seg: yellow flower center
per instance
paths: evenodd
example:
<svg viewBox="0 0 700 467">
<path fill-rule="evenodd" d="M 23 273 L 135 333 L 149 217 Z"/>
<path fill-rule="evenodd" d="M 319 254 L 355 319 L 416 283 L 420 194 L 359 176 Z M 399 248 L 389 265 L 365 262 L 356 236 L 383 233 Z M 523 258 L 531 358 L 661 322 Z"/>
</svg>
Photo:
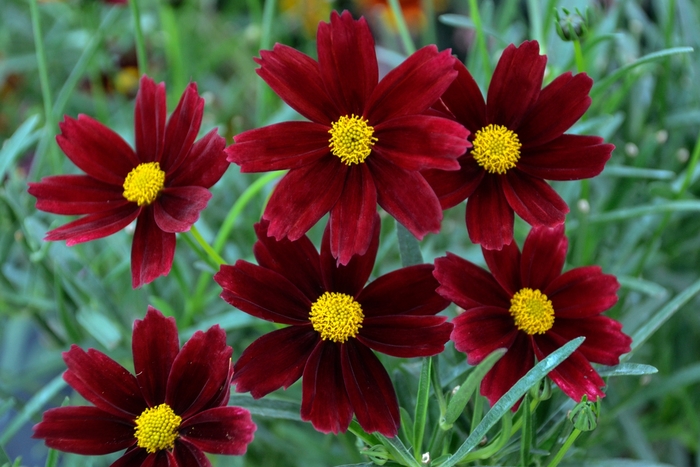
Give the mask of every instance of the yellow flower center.
<svg viewBox="0 0 700 467">
<path fill-rule="evenodd" d="M 368 125 L 366 120 L 353 114 L 350 117 L 346 116 L 341 116 L 337 121 L 332 123 L 332 127 L 328 132 L 332 135 L 328 143 L 332 153 L 340 158 L 342 162 L 348 165 L 363 163 L 370 154 L 372 147 L 378 139 L 373 136 L 374 128 Z"/>
<path fill-rule="evenodd" d="M 150 453 L 154 453 L 160 450 L 173 448 L 175 439 L 178 437 L 178 429 L 182 420 L 180 416 L 176 415 L 169 405 L 164 403 L 155 407 L 144 410 L 140 416 L 136 418 L 135 436 L 137 440 L 138 447 L 144 448 Z"/>
<path fill-rule="evenodd" d="M 491 124 L 483 128 L 476 132 L 473 142 L 472 154 L 477 163 L 486 170 L 491 173 L 497 173 L 502 174 L 511 168 L 515 167 L 520 157 L 520 153 L 521 143 L 519 142 L 518 135 L 504 126 Z"/>
<path fill-rule="evenodd" d="M 355 337 L 362 326 L 364 315 L 360 304 L 354 300 L 352 296 L 346 294 L 333 292 L 326 292 L 312 304 L 311 310 L 309 318 L 315 330 L 320 333 L 322 339 L 342 343 L 346 341 L 350 337 Z"/>
<path fill-rule="evenodd" d="M 165 172 L 161 170 L 158 162 L 150 162 L 148 163 L 142 163 L 130 171 L 125 180 L 123 186 L 124 190 L 123 195 L 128 201 L 135 202 L 140 206 L 151 204 L 157 197 L 164 186 L 165 178 Z"/>
<path fill-rule="evenodd" d="M 551 302 L 546 295 L 542 293 L 537 289 L 523 288 L 516 293 L 511 299 L 511 305 L 509 311 L 513 317 L 517 328 L 531 335 L 538 334 L 542 334 L 551 329 L 554 323 L 554 310 Z"/>
</svg>

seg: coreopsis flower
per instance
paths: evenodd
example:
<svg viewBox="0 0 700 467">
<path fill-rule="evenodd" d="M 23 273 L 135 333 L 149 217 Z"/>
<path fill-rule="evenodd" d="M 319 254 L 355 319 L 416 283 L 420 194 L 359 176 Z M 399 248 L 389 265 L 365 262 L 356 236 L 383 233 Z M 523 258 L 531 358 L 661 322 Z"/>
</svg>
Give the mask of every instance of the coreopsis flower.
<svg viewBox="0 0 700 467">
<path fill-rule="evenodd" d="M 466 224 L 471 241 L 487 249 L 500 249 L 513 239 L 514 212 L 531 225 L 552 227 L 562 223 L 570 208 L 545 180 L 575 180 L 593 177 L 601 172 L 614 147 L 596 136 L 564 134 L 585 112 L 592 102 L 588 94 L 594 82 L 584 73 L 573 75 L 568 71 L 541 90 L 547 58 L 539 54 L 539 44 L 535 41 L 528 41 L 517 47 L 511 44 L 504 51 L 494 72 L 485 101 L 474 79 L 461 63 L 457 65 L 459 75 L 442 97 L 442 101 L 457 120 L 471 131 L 472 148 L 459 158 L 460 170 L 451 172 L 434 170 L 423 171 L 424 175 L 437 194 L 444 209 L 452 207 L 467 199 Z"/>
<path fill-rule="evenodd" d="M 422 114 L 439 98 L 456 76 L 455 61 L 448 51 L 438 52 L 434 46 L 423 47 L 378 82 L 378 68 L 372 35 L 364 18 L 355 21 L 348 12 L 332 12 L 330 23 L 320 23 L 317 33 L 318 62 L 285 45 L 276 44 L 272 51 L 262 51 L 257 72 L 284 101 L 310 121 L 284 122 L 244 132 L 234 137 L 235 144 L 227 148 L 228 160 L 241 166 L 242 173 L 289 169 L 272 194 L 263 216 L 269 223 L 268 234 L 278 239 L 298 240 L 325 214 L 330 212 L 331 252 L 340 264 L 348 264 L 352 255 L 365 253 L 371 243 L 373 221 L 377 203 L 419 239 L 429 232 L 439 232 L 442 215 L 440 202 L 419 171 L 428 168 L 455 170 L 460 167 L 456 159 L 466 150 L 468 131 L 460 124 L 445 118 Z"/>
<path fill-rule="evenodd" d="M 253 248 L 259 266 L 240 260 L 233 266 L 223 265 L 214 278 L 223 288 L 222 299 L 250 315 L 287 326 L 264 335 L 249 345 L 234 366 L 234 383 L 238 392 L 249 392 L 256 399 L 282 387 L 286 388 L 302 377 L 301 419 L 311 422 L 318 431 L 338 433 L 346 430 L 354 413 L 359 424 L 368 432 L 377 431 L 387 436 L 396 435 L 400 420 L 397 398 L 388 374 L 372 350 L 393 356 L 406 358 L 435 355 L 443 350 L 452 329 L 444 316 L 434 316 L 450 303 L 434 292 L 438 284 L 432 275 L 433 265 L 424 264 L 403 268 L 378 278 L 365 287 L 373 267 L 379 241 L 379 218 L 375 212 L 370 246 L 365 254 L 354 256 L 346 266 L 338 265 L 330 253 L 331 227 L 325 228 L 320 255 L 306 235 L 294 241 L 286 239 L 276 241 L 266 235 L 267 221 L 255 225 L 258 240 Z"/>
<path fill-rule="evenodd" d="M 198 331 L 180 348 L 175 320 L 164 316 L 150 305 L 145 318 L 134 322 L 132 345 L 135 375 L 101 352 L 90 348 L 87 352 L 75 345 L 62 356 L 68 368 L 63 377 L 77 392 L 95 406 L 60 407 L 46 411 L 41 422 L 34 426 L 34 438 L 44 439 L 47 446 L 58 450 L 85 455 L 102 455 L 126 449 L 125 453 L 110 467 L 143 466 L 211 466 L 204 452 L 234 455 L 244 454 L 256 428 L 248 411 L 239 407 L 229 407 L 230 382 L 233 372 L 231 362 L 232 348 L 226 344 L 226 334 L 217 324 L 205 332 Z"/>
<path fill-rule="evenodd" d="M 29 193 L 37 198 L 36 209 L 58 214 L 84 216 L 48 232 L 45 239 L 49 241 L 65 240 L 68 246 L 112 235 L 137 219 L 131 254 L 132 287 L 139 287 L 170 271 L 176 244 L 175 233 L 188 231 L 195 222 L 211 197 L 209 188 L 220 179 L 227 167 L 224 139 L 214 129 L 195 143 L 202 119 L 204 100 L 198 96 L 196 83 L 191 83 L 185 90 L 177 107 L 166 123 L 165 85 L 144 76 L 141 80 L 135 108 L 135 151 L 116 133 L 88 116 L 80 115 L 76 120 L 67 116 L 60 126 L 62 133 L 56 137 L 58 144 L 71 161 L 83 171 L 86 175 L 61 175 L 45 177 L 41 182 L 29 184 Z"/>
<path fill-rule="evenodd" d="M 481 392 L 493 404 L 539 361 L 572 339 L 585 335 L 583 344 L 548 375 L 571 398 L 579 402 L 584 396 L 593 401 L 605 395 L 601 389 L 605 383 L 589 362 L 611 365 L 619 364 L 619 356 L 630 351 L 631 339 L 621 331 L 622 326 L 618 321 L 600 314 L 616 303 L 619 284 L 614 276 L 602 273 L 599 266 L 578 267 L 562 274 L 568 242 L 564 234 L 564 225 L 553 227 L 533 227 L 524 243 L 522 254 L 514 241 L 500 250 L 481 249 L 491 273 L 453 254 L 436 259 L 434 274 L 440 284 L 437 292 L 466 310 L 453 320 L 454 328 L 451 337 L 459 351 L 466 352 L 468 364 L 476 365 L 498 347 L 508 348 L 507 352 L 486 375 L 481 384 Z"/>
</svg>

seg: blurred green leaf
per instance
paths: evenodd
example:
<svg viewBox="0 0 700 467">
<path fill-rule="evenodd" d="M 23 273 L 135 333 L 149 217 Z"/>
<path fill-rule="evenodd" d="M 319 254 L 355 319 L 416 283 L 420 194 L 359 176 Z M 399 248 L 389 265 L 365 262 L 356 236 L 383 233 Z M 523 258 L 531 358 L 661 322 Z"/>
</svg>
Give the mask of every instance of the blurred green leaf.
<svg viewBox="0 0 700 467">
<path fill-rule="evenodd" d="M 658 369 L 650 365 L 633 363 L 622 363 L 615 366 L 602 366 L 597 368 L 598 374 L 603 377 L 613 376 L 642 375 L 646 375 L 658 373 Z"/>
<path fill-rule="evenodd" d="M 40 119 L 39 115 L 33 115 L 26 120 L 14 133 L 13 135 L 4 142 L 0 151 L 0 180 L 4 179 L 7 172 L 19 156 L 30 146 L 39 139 L 41 131 L 33 131 Z"/>
<path fill-rule="evenodd" d="M 236 394 L 232 394 L 229 401 L 229 405 L 243 407 L 250 411 L 252 414 L 271 418 L 301 421 L 300 414 L 300 404 L 295 402 L 286 401 L 268 398 L 258 399 L 253 399 L 251 395 Z"/>
</svg>

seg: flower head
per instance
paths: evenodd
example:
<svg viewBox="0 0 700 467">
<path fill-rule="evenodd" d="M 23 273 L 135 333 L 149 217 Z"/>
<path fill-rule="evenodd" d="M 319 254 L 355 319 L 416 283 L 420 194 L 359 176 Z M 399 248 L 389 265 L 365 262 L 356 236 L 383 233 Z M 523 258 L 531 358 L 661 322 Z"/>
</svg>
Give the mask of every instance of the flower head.
<svg viewBox="0 0 700 467">
<path fill-rule="evenodd" d="M 47 233 L 46 240 L 52 241 L 65 240 L 69 246 L 111 235 L 137 219 L 131 254 L 132 287 L 139 287 L 170 271 L 175 249 L 175 233 L 188 231 L 197 220 L 211 197 L 209 188 L 220 179 L 227 167 L 224 139 L 214 129 L 195 143 L 202 119 L 204 100 L 199 97 L 196 84 L 192 83 L 186 88 L 177 107 L 166 124 L 165 87 L 144 76 L 141 80 L 135 108 L 136 147 L 135 151 L 116 133 L 88 116 L 80 115 L 76 120 L 67 116 L 60 126 L 62 133 L 56 137 L 58 144 L 71 161 L 84 171 L 86 175 L 60 175 L 43 178 L 41 182 L 29 184 L 29 193 L 37 198 L 36 209 L 58 214 L 84 216 Z"/>
<path fill-rule="evenodd" d="M 439 98 L 456 76 L 455 61 L 448 51 L 438 52 L 434 45 L 420 49 L 378 83 L 378 68 L 372 35 L 364 19 L 354 20 L 348 11 L 341 14 L 332 12 L 330 23 L 320 23 L 317 34 L 318 62 L 285 45 L 277 44 L 272 51 L 262 51 L 257 72 L 284 101 L 310 121 L 284 122 L 244 132 L 234 138 L 235 144 L 227 148 L 228 160 L 241 166 L 242 173 L 290 169 L 274 190 L 263 216 L 269 223 L 268 234 L 278 239 L 298 240 L 324 215 L 330 211 L 331 252 L 340 264 L 348 264 L 352 255 L 365 253 L 371 242 L 374 215 L 377 203 L 416 236 L 422 238 L 427 232 L 439 232 L 442 213 L 437 197 L 420 173 L 422 169 L 458 170 L 457 158 L 468 148 L 467 130 L 457 122 L 424 113 Z"/>
<path fill-rule="evenodd" d="M 233 266 L 222 266 L 214 278 L 223 288 L 222 298 L 245 313 L 288 326 L 260 337 L 247 348 L 235 364 L 234 383 L 238 392 L 250 391 L 253 397 L 258 398 L 282 387 L 286 388 L 303 376 L 301 417 L 320 431 L 337 433 L 346 430 L 354 413 L 360 425 L 368 432 L 378 431 L 386 436 L 395 436 L 400 422 L 398 402 L 389 376 L 372 350 L 399 357 L 432 356 L 442 351 L 452 329 L 444 316 L 434 316 L 450 303 L 434 292 L 438 284 L 432 275 L 433 266 L 426 264 L 404 268 L 382 276 L 365 286 L 373 267 L 379 241 L 379 218 L 375 213 L 372 228 L 372 241 L 365 255 L 354 256 L 346 266 L 338 266 L 330 251 L 332 226 L 325 229 L 320 255 L 306 235 L 293 242 L 287 239 L 276 241 L 266 235 L 267 222 L 256 224 L 257 241 L 253 249 L 259 266 L 240 260 Z"/>
<path fill-rule="evenodd" d="M 584 73 L 574 75 L 566 72 L 541 89 L 547 56 L 540 56 L 537 41 L 528 41 L 517 47 L 511 44 L 505 49 L 493 74 L 486 101 L 473 78 L 461 63 L 457 65 L 459 75 L 442 97 L 442 101 L 457 120 L 473 132 L 471 138 L 472 148 L 459 158 L 460 171 L 426 170 L 423 174 L 437 194 L 444 209 L 452 207 L 467 199 L 466 223 L 471 241 L 487 249 L 499 249 L 513 241 L 514 212 L 531 225 L 552 227 L 562 223 L 570 209 L 545 180 L 575 180 L 593 177 L 601 172 L 614 147 L 596 136 L 564 134 L 585 112 L 592 102 L 588 95 L 593 81 Z"/>
<path fill-rule="evenodd" d="M 453 320 L 454 328 L 451 337 L 457 349 L 466 353 L 468 364 L 476 365 L 498 347 L 508 348 L 507 352 L 486 375 L 481 384 L 481 392 L 493 404 L 539 361 L 572 339 L 585 335 L 585 341 L 574 353 L 548 375 L 572 399 L 579 401 L 585 396 L 594 401 L 605 395 L 601 389 L 605 383 L 588 362 L 610 365 L 619 364 L 619 356 L 630 351 L 631 339 L 621 331 L 622 325 L 615 320 L 600 314 L 616 303 L 619 284 L 614 276 L 603 274 L 598 266 L 578 267 L 562 274 L 567 248 L 564 225 L 552 228 L 532 227 L 521 252 L 514 241 L 500 251 L 481 249 L 491 273 L 453 254 L 436 259 L 434 274 L 440 284 L 437 292 L 466 310 Z"/>
<path fill-rule="evenodd" d="M 226 334 L 217 324 L 205 332 L 198 331 L 180 349 L 175 319 L 166 317 L 150 306 L 145 318 L 134 322 L 132 346 L 135 376 L 105 354 L 93 349 L 86 352 L 74 345 L 62 355 L 68 368 L 63 378 L 82 396 L 95 406 L 63 407 L 46 410 L 41 422 L 34 426 L 34 438 L 44 439 L 47 446 L 63 451 L 85 455 L 102 455 L 126 449 L 124 455 L 111 466 L 169 465 L 174 466 L 211 466 L 203 452 L 236 455 L 244 454 L 256 428 L 247 409 L 227 406 L 233 369 L 231 363 L 232 348 L 226 344 Z"/>
</svg>

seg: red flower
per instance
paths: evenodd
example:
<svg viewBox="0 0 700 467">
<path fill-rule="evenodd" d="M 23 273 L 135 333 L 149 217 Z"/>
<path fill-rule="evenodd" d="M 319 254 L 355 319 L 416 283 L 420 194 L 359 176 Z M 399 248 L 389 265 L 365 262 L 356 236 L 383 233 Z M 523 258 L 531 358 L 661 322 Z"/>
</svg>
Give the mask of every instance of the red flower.
<svg viewBox="0 0 700 467">
<path fill-rule="evenodd" d="M 227 167 L 224 150 L 226 141 L 213 130 L 194 144 L 201 124 L 204 102 L 198 95 L 196 83 L 191 83 L 186 89 L 177 107 L 166 124 L 165 87 L 144 76 L 141 80 L 135 110 L 136 152 L 115 132 L 87 116 L 80 114 L 77 120 L 66 116 L 60 126 L 62 133 L 56 137 L 59 146 L 74 164 L 84 171 L 87 175 L 64 175 L 45 177 L 41 182 L 29 184 L 29 193 L 37 198 L 37 209 L 57 214 L 85 216 L 47 233 L 45 239 L 49 241 L 65 240 L 68 246 L 108 236 L 122 229 L 137 219 L 131 255 L 132 287 L 139 287 L 170 271 L 175 249 L 175 232 L 186 232 L 195 223 L 211 196 L 208 189 L 220 179 Z"/>
<path fill-rule="evenodd" d="M 569 207 L 544 180 L 575 180 L 593 177 L 601 172 L 614 147 L 598 137 L 564 134 L 587 110 L 591 102 L 588 94 L 593 82 L 584 72 L 574 76 L 568 71 L 541 90 L 547 56 L 540 56 L 538 42 L 529 41 L 516 48 L 512 43 L 504 51 L 492 77 L 486 103 L 474 79 L 462 64 L 458 65 L 458 77 L 441 98 L 458 121 L 472 131 L 472 149 L 459 159 L 460 170 L 450 172 L 429 170 L 422 173 L 438 195 L 443 209 L 453 207 L 467 198 L 466 223 L 471 241 L 487 249 L 500 249 L 513 240 L 514 212 L 531 225 L 552 227 L 563 223 Z"/>
<path fill-rule="evenodd" d="M 522 254 L 514 242 L 500 250 L 482 250 L 491 274 L 470 262 L 452 254 L 436 259 L 434 274 L 440 284 L 437 292 L 466 310 L 453 320 L 454 328 L 451 337 L 457 349 L 466 353 L 469 365 L 476 365 L 498 347 L 508 348 L 507 352 L 486 375 L 481 384 L 481 392 L 493 404 L 533 367 L 536 359 L 541 360 L 568 341 L 583 335 L 586 339 L 574 353 L 548 375 L 571 398 L 579 402 L 585 394 L 590 401 L 605 396 L 601 389 L 605 383 L 588 362 L 610 365 L 618 364 L 620 355 L 630 351 L 631 339 L 621 331 L 622 324 L 600 314 L 616 303 L 619 284 L 614 276 L 603 274 L 598 266 L 579 267 L 562 274 L 568 242 L 564 234 L 564 225 L 553 228 L 533 227 L 525 241 Z"/>
<path fill-rule="evenodd" d="M 203 451 L 220 454 L 243 455 L 256 429 L 248 411 L 239 407 L 227 407 L 233 370 L 231 366 L 232 348 L 227 345 L 225 332 L 216 324 L 206 332 L 197 331 L 180 350 L 176 324 L 173 318 L 166 318 L 157 310 L 149 306 L 145 319 L 134 322 L 132 347 L 136 377 L 105 354 L 93 349 L 86 352 L 74 345 L 62 355 L 68 368 L 63 378 L 82 396 L 95 406 L 64 407 L 47 410 L 41 422 L 34 426 L 34 438 L 44 439 L 47 447 L 84 455 L 102 455 L 126 449 L 126 453 L 110 467 L 142 466 L 211 466 Z"/>
<path fill-rule="evenodd" d="M 373 267 L 379 241 L 379 217 L 374 213 L 372 241 L 365 255 L 355 255 L 346 266 L 338 266 L 330 251 L 331 227 L 325 228 L 320 255 L 306 235 L 295 241 L 275 241 L 266 235 L 266 222 L 256 224 L 257 241 L 253 249 L 259 266 L 240 260 L 233 266 L 222 266 L 214 278 L 223 288 L 222 298 L 232 305 L 251 315 L 288 326 L 260 337 L 245 350 L 235 365 L 234 383 L 238 392 L 250 391 L 254 398 L 259 398 L 281 387 L 287 388 L 303 375 L 301 418 L 311 422 L 316 429 L 324 433 L 346 431 L 354 412 L 359 424 L 368 432 L 377 431 L 387 436 L 396 435 L 400 420 L 398 402 L 389 376 L 372 350 L 403 358 L 435 355 L 442 351 L 452 329 L 444 316 L 433 316 L 450 303 L 434 292 L 438 284 L 432 276 L 433 265 L 425 264 L 404 268 L 382 276 L 364 287 Z"/>
<path fill-rule="evenodd" d="M 310 121 L 280 123 L 244 132 L 234 138 L 236 144 L 227 148 L 228 160 L 241 166 L 242 173 L 290 169 L 274 191 L 262 218 L 270 222 L 268 234 L 279 240 L 286 237 L 293 241 L 302 237 L 325 213 L 330 212 L 331 252 L 340 264 L 348 264 L 352 255 L 365 253 L 371 243 L 373 221 L 377 203 L 420 239 L 428 232 L 439 232 L 442 213 L 438 199 L 419 171 L 428 168 L 457 170 L 459 165 L 456 159 L 468 146 L 466 129 L 456 122 L 422 113 L 436 102 L 455 77 L 454 60 L 449 51 L 438 52 L 432 45 L 416 52 L 378 83 L 378 68 L 373 39 L 364 17 L 356 22 L 350 14 L 333 12 L 330 23 L 320 23 L 317 34 L 318 62 L 289 47 L 277 44 L 272 51 L 262 51 L 257 72 L 284 101 Z"/>
</svg>

